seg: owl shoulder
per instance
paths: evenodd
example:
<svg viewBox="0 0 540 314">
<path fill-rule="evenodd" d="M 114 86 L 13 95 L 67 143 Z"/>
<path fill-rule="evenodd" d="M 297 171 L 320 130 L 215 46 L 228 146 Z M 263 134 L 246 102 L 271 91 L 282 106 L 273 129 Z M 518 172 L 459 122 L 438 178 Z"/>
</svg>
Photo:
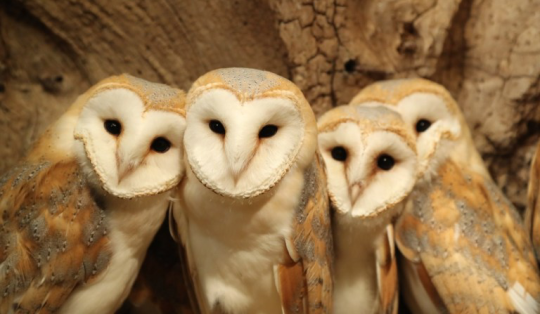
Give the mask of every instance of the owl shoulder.
<svg viewBox="0 0 540 314">
<path fill-rule="evenodd" d="M 46 161 L 18 165 L 0 179 L 0 266 L 0 289 L 3 297 L 0 303 L 0 313 L 11 307 L 33 312 L 37 309 L 45 307 L 51 310 L 58 309 L 75 288 L 80 284 L 90 282 L 99 276 L 108 264 L 111 255 L 108 244 L 106 216 L 101 202 L 89 186 L 84 176 L 75 161 L 62 163 L 51 163 Z"/>
</svg>

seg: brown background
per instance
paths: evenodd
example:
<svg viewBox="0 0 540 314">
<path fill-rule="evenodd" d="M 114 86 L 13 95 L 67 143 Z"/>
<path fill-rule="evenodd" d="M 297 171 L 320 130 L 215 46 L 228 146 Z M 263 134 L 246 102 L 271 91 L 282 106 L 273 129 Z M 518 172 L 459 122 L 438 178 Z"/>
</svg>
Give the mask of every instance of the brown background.
<svg viewBox="0 0 540 314">
<path fill-rule="evenodd" d="M 540 127 L 540 0 L 273 0 L 200 0 L 194 1 L 152 0 L 56 0 L 1 0 L 0 5 L 0 150 L 0 174 L 16 163 L 48 124 L 55 120 L 79 94 L 104 77 L 124 72 L 187 89 L 195 78 L 212 69 L 233 66 L 251 67 L 269 70 L 289 78 L 301 87 L 317 113 L 346 102 L 362 87 L 376 80 L 420 76 L 434 80 L 447 86 L 461 105 L 479 148 L 497 182 L 521 209 L 525 201 L 528 166 Z"/>
</svg>

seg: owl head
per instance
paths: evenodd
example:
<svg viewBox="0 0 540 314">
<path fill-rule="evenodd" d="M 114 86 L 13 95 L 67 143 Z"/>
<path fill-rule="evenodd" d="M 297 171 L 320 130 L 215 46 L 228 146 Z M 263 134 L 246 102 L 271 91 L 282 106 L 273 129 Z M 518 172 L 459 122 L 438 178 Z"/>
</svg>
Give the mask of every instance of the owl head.
<svg viewBox="0 0 540 314">
<path fill-rule="evenodd" d="M 76 141 L 76 157 L 83 169 L 95 183 L 101 186 L 112 195 L 123 198 L 129 198 L 156 194 L 167 190 L 178 184 L 183 173 L 183 146 L 182 141 L 185 128 L 185 116 L 183 108 L 185 104 L 185 92 L 162 84 L 153 83 L 127 75 L 122 75 L 109 78 L 99 83 L 78 99 L 75 107 L 79 114 L 74 131 Z"/>
<path fill-rule="evenodd" d="M 396 112 L 381 106 L 365 107 L 339 106 L 329 111 L 319 118 L 318 125 L 319 133 L 318 138 L 319 148 L 327 169 L 327 187 L 333 208 L 340 215 L 347 215 L 372 224 L 383 223 L 388 223 L 390 218 L 398 212 L 398 204 L 410 193 L 416 181 L 417 173 L 417 160 L 414 136 L 408 127 Z"/>
<path fill-rule="evenodd" d="M 185 141 L 186 159 L 192 171 L 201 183 L 219 195 L 235 198 L 251 198 L 266 192 L 279 183 L 292 167 L 305 168 L 312 162 L 316 148 L 317 127 L 315 117 L 308 103 L 299 89 L 291 81 L 272 73 L 260 70 L 241 68 L 226 68 L 212 71 L 199 78 L 188 92 L 186 104 L 186 126 Z"/>
<path fill-rule="evenodd" d="M 349 105 L 376 106 L 387 106 L 398 112 L 406 123 L 412 128 L 416 136 L 420 172 L 427 176 L 434 173 L 440 163 L 444 162 L 449 156 L 454 156 L 459 160 L 483 167 L 483 163 L 475 148 L 467 125 L 458 105 L 447 90 L 439 84 L 423 79 L 415 78 L 411 79 L 401 79 L 378 82 L 368 86 L 352 99 Z"/>
</svg>

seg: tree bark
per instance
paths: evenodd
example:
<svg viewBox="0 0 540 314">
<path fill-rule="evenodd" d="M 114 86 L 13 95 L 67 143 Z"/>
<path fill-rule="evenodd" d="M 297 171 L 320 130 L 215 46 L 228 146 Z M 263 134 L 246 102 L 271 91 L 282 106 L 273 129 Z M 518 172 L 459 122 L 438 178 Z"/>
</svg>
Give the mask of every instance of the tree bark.
<svg viewBox="0 0 540 314">
<path fill-rule="evenodd" d="M 235 66 L 265 69 L 289 78 L 301 88 L 317 114 L 337 105 L 347 103 L 362 87 L 377 80 L 407 77 L 425 77 L 445 85 L 458 101 L 473 132 L 475 141 L 496 181 L 518 207 L 523 208 L 525 203 L 528 168 L 540 128 L 540 0 L 241 0 L 231 1 L 209 0 L 196 1 L 104 0 L 5 0 L 0 3 L 0 143 L 0 174 L 16 163 L 44 129 L 62 113 L 80 93 L 104 77 L 124 72 L 187 89 L 198 76 L 214 68 Z"/>
</svg>

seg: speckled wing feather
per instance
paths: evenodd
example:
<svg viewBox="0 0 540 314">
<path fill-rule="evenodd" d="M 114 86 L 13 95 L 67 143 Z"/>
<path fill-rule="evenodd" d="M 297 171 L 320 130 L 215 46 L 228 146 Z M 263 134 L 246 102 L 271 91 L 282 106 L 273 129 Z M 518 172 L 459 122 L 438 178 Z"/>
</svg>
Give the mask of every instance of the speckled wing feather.
<svg viewBox="0 0 540 314">
<path fill-rule="evenodd" d="M 435 305 L 439 296 L 445 307 L 441 312 L 462 313 L 538 313 L 540 309 L 540 280 L 531 245 L 517 212 L 490 179 L 479 174 L 470 172 L 449 160 L 439 168 L 438 175 L 429 186 L 417 188 L 410 196 L 405 211 L 396 224 L 396 237 L 399 249 L 411 264 L 407 270 L 414 272 Z"/>
<path fill-rule="evenodd" d="M 539 196 L 540 192 L 540 161 L 539 157 L 540 151 L 540 145 L 538 145 L 531 164 L 530 175 L 528 190 L 527 208 L 525 214 L 525 223 L 528 233 L 531 238 L 536 255 L 537 260 L 540 261 L 540 200 Z"/>
<path fill-rule="evenodd" d="M 290 254 L 291 258 L 301 264 L 303 271 L 303 276 L 294 276 L 294 278 L 281 278 L 280 283 L 289 282 L 289 291 L 304 291 L 301 285 L 305 285 L 306 299 L 301 302 L 297 300 L 293 302 L 289 301 L 284 302 L 285 305 L 290 304 L 297 306 L 301 303 L 305 304 L 304 313 L 332 313 L 332 301 L 333 281 L 332 277 L 333 249 L 328 196 L 325 189 L 326 185 L 325 171 L 321 156 L 317 155 L 317 157 L 305 174 L 304 187 L 300 203 L 295 214 L 294 229 L 294 238 L 292 242 L 295 251 Z M 285 313 L 302 313 L 296 308 L 284 308 Z M 298 274 L 298 270 L 293 268 L 289 274 Z M 282 295 L 283 300 L 290 296 Z"/>
<path fill-rule="evenodd" d="M 397 264 L 395 252 L 394 237 L 394 230 L 392 225 L 389 225 L 376 250 L 376 263 L 378 290 L 380 307 L 377 313 L 393 314 L 397 314 L 398 310 L 398 281 Z"/>
<path fill-rule="evenodd" d="M 111 254 L 107 247 L 108 243 L 105 215 L 99 203 L 93 196 L 83 176 L 75 162 L 51 164 L 44 162 L 35 164 L 28 164 L 13 169 L 1 179 L 0 202 L 0 294 L 0 313 L 7 313 L 10 309 L 17 313 L 51 313 L 59 309 L 67 298 L 77 287 L 93 280 L 106 270 Z"/>
</svg>

